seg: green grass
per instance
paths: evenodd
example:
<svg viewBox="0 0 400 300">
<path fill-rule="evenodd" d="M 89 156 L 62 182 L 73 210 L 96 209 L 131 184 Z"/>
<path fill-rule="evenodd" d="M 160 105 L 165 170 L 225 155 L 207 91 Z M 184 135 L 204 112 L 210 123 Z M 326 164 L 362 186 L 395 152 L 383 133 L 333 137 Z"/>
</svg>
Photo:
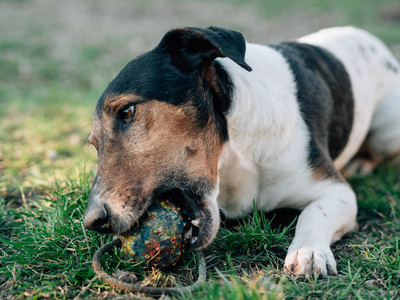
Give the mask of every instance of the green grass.
<svg viewBox="0 0 400 300">
<path fill-rule="evenodd" d="M 0 298 L 38 298 L 115 297 L 121 292 L 106 285 L 96 277 L 91 267 L 91 258 L 98 247 L 109 241 L 109 237 L 83 230 L 82 220 L 96 165 L 96 152 L 86 141 L 96 100 L 108 82 L 133 55 L 120 45 L 125 45 L 126 36 L 110 35 L 107 39 L 73 38 L 55 50 L 58 41 L 55 36 L 65 34 L 62 24 L 53 18 L 50 10 L 44 18 L 34 17 L 47 8 L 34 6 L 29 19 L 24 15 L 17 18 L 18 22 L 10 25 L 5 18 L 0 19 Z M 284 257 L 293 236 L 293 224 L 276 228 L 279 218 L 271 219 L 257 212 L 233 226 L 223 226 L 216 240 L 205 252 L 209 281 L 190 297 L 194 299 L 393 299 L 400 297 L 400 236 L 400 163 L 393 163 L 382 166 L 369 176 L 350 180 L 358 197 L 360 230 L 349 234 L 332 246 L 340 275 L 317 279 L 294 279 L 286 277 L 282 272 Z M 396 0 L 330 1 L 305 0 L 297 1 L 254 0 L 247 2 L 234 0 L 239 10 L 243 4 L 257 7 L 259 14 L 270 22 L 281 20 L 288 21 L 299 11 L 307 17 L 303 22 L 312 22 L 312 17 L 319 15 L 334 16 L 335 25 L 353 25 L 365 28 L 381 37 L 399 56 L 400 34 L 400 21 L 385 19 L 384 14 L 400 6 Z M 191 283 L 197 279 L 197 271 L 193 253 L 188 251 L 176 268 L 167 271 L 147 270 L 123 258 L 117 253 L 107 256 L 104 262 L 108 271 L 116 269 L 130 270 L 138 274 L 140 279 L 152 285 L 171 286 Z M 4 1 L 0 2 L 0 11 L 12 5 L 17 13 L 26 5 L 33 5 L 31 1 Z M 151 5 L 140 4 L 140 10 L 151 18 Z M 95 10 L 97 1 L 88 0 L 81 3 Z M 190 295 L 177 295 L 177 298 L 185 299 Z M 204 5 L 212 5 L 213 1 L 206 1 Z M 98 24 L 90 23 L 94 31 Z M 105 5 L 109 2 L 99 1 Z"/>
<path fill-rule="evenodd" d="M 272 299 L 285 297 L 289 298 L 360 298 L 395 298 L 400 296 L 400 279 L 399 275 L 400 259 L 398 231 L 400 227 L 400 201 L 396 195 L 400 195 L 400 165 L 385 165 L 368 177 L 356 179 L 352 182 L 360 199 L 360 231 L 351 233 L 332 246 L 338 265 L 339 275 L 320 279 L 293 279 L 285 277 L 281 271 L 286 250 L 293 235 L 292 226 L 275 229 L 264 215 L 257 212 L 232 227 L 222 227 L 216 240 L 205 252 L 210 282 L 193 295 L 193 299 Z M 113 295 L 117 293 L 95 277 L 91 267 L 91 260 L 96 249 L 111 239 L 99 234 L 84 231 L 82 219 L 93 175 L 82 170 L 71 179 L 44 189 L 44 195 L 35 201 L 25 202 L 17 208 L 10 208 L 3 199 L 0 208 L 1 244 L 0 283 L 7 292 L 16 296 L 70 298 L 76 296 Z M 136 272 L 141 280 L 166 286 L 177 284 L 188 284 L 196 279 L 197 272 L 193 258 L 193 253 L 189 252 L 175 269 L 163 272 L 143 269 L 126 262 L 118 255 L 109 256 L 106 261 L 110 271 L 117 268 Z"/>
</svg>

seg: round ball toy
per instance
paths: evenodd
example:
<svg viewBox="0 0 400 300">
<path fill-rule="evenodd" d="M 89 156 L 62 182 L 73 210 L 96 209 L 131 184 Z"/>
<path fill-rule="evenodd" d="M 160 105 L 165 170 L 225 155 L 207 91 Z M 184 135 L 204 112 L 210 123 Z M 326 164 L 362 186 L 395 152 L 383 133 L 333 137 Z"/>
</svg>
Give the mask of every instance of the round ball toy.
<svg viewBox="0 0 400 300">
<path fill-rule="evenodd" d="M 174 266 L 182 254 L 184 241 L 184 230 L 186 223 L 183 218 L 178 207 L 166 200 L 161 201 L 156 201 L 148 210 L 146 218 L 140 220 L 138 226 L 135 226 L 131 233 L 120 237 L 122 244 L 122 252 L 138 261 L 144 261 L 147 266 L 161 267 Z"/>
</svg>

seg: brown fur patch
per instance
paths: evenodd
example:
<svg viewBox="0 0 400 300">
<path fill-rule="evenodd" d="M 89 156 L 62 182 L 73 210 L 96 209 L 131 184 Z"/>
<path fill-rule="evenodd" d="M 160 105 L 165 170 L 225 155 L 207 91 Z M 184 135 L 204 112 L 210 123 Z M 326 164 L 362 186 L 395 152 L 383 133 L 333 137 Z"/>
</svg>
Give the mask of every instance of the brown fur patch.
<svg viewBox="0 0 400 300">
<path fill-rule="evenodd" d="M 132 122 L 125 129 L 119 130 L 116 123 L 120 121 L 117 114 L 119 109 L 139 99 L 136 95 L 127 95 L 111 101 L 105 101 L 101 124 L 98 119 L 93 126 L 91 139 L 99 142 L 98 155 L 98 188 L 102 193 L 101 197 L 106 200 L 112 212 L 118 215 L 123 215 L 126 207 L 133 207 L 135 214 L 140 214 L 147 208 L 150 197 L 155 189 L 169 180 L 173 182 L 195 180 L 199 178 L 204 179 L 213 184 L 217 185 L 217 169 L 219 157 L 222 151 L 222 144 L 211 117 L 205 127 L 198 127 L 195 108 L 189 104 L 178 106 L 155 100 L 147 101 L 137 104 L 135 115 Z"/>
<path fill-rule="evenodd" d="M 312 178 L 316 181 L 321 181 L 325 180 L 329 178 L 338 182 L 345 182 L 345 180 L 338 170 L 336 168 L 331 162 L 327 161 L 324 161 L 317 164 L 316 165 L 316 166 L 311 169 L 312 171 Z"/>
<path fill-rule="evenodd" d="M 132 94 L 123 94 L 125 95 L 107 96 L 105 97 L 103 111 L 104 112 L 112 114 L 112 113 L 116 113 L 123 107 L 129 104 L 137 104 L 143 101 L 138 95 Z"/>
</svg>

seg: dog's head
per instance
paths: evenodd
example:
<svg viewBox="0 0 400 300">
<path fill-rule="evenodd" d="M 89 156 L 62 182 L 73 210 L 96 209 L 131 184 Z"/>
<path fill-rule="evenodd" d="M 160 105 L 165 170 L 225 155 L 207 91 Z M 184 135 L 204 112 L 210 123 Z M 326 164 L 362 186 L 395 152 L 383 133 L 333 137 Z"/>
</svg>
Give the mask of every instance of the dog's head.
<svg viewBox="0 0 400 300">
<path fill-rule="evenodd" d="M 214 27 L 205 29 L 189 28 L 173 30 L 167 33 L 157 47 L 129 62 L 108 86 L 99 100 L 94 115 L 93 125 L 89 140 L 98 150 L 98 171 L 90 195 L 84 222 L 86 228 L 105 233 L 120 234 L 130 231 L 139 218 L 156 198 L 169 198 L 179 206 L 188 220 L 194 220 L 192 243 L 194 247 L 200 248 L 209 244 L 216 235 L 219 225 L 219 213 L 217 204 L 218 186 L 218 162 L 225 142 L 228 138 L 227 124 L 225 116 L 229 108 L 232 86 L 227 75 L 220 65 L 213 61 L 218 57 L 228 57 L 244 68 L 250 71 L 250 67 L 244 62 L 245 42 L 242 35 L 237 32 Z"/>
</svg>

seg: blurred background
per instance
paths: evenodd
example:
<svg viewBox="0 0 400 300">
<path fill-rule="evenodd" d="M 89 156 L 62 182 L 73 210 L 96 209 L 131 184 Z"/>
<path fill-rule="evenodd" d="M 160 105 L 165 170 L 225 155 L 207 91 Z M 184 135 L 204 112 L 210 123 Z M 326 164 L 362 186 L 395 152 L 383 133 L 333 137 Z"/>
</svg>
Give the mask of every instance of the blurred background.
<svg viewBox="0 0 400 300">
<path fill-rule="evenodd" d="M 87 136 L 90 130 L 93 111 L 97 100 L 108 83 L 127 62 L 139 54 L 156 46 L 165 32 L 174 27 L 216 25 L 241 31 L 248 41 L 260 43 L 276 42 L 295 38 L 329 26 L 354 25 L 368 30 L 385 41 L 398 58 L 400 58 L 400 2 L 396 0 L 337 0 L 333 1 L 311 0 L 252 0 L 248 1 L 208 0 L 195 1 L 185 0 L 122 0 L 118 1 L 104 0 L 71 0 L 65 1 L 43 0 L 0 0 L 0 200 L 15 206 L 26 200 L 41 194 L 44 187 L 56 181 L 60 184 L 68 177 L 73 177 L 81 172 L 94 170 L 96 163 L 95 149 L 87 144 Z"/>
</svg>

